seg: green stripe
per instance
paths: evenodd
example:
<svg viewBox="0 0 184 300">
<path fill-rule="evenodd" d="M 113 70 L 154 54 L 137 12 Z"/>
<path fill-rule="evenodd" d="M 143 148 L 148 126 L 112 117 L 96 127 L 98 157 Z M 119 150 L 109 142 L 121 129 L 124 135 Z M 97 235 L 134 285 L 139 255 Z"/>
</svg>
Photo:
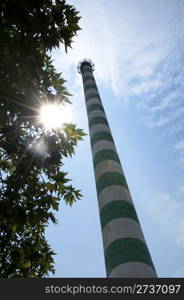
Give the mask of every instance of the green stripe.
<svg viewBox="0 0 184 300">
<path fill-rule="evenodd" d="M 94 82 L 94 78 L 91 74 L 91 76 L 89 75 L 85 75 L 84 73 L 83 78 L 83 80 L 84 82 L 88 80 L 93 80 Z"/>
<path fill-rule="evenodd" d="M 109 186 L 116 185 L 120 185 L 128 188 L 125 177 L 119 173 L 115 172 L 108 172 L 106 173 L 105 173 L 99 177 L 96 183 L 97 189 L 97 193 L 99 194 L 105 188 Z"/>
<path fill-rule="evenodd" d="M 103 105 L 97 104 L 93 104 L 91 105 L 87 108 L 88 114 L 92 111 L 95 110 L 99 110 L 104 112 L 104 110 L 102 106 Z"/>
<path fill-rule="evenodd" d="M 95 87 L 97 87 L 96 84 L 95 79 L 91 77 L 90 78 L 88 74 L 86 77 L 88 77 L 83 79 L 84 83 L 85 86 L 89 84 L 92 85 L 90 84 L 95 85 Z"/>
<path fill-rule="evenodd" d="M 110 202 L 104 206 L 101 210 L 100 215 L 102 229 L 102 231 L 106 224 L 115 219 L 120 218 L 129 218 L 135 220 L 138 224 L 139 222 L 134 206 L 130 203 L 124 200 L 115 200 L 111 202 Z"/>
<path fill-rule="evenodd" d="M 138 239 L 132 238 L 124 238 L 116 240 L 110 244 L 106 250 L 105 256 L 107 272 L 108 275 L 114 268 L 121 264 L 127 263 L 130 262 L 141 262 L 149 265 L 154 269 L 153 263 L 147 247 L 145 243 Z"/>
<path fill-rule="evenodd" d="M 97 89 L 96 85 L 94 84 L 84 84 L 84 90 L 86 91 L 88 89 L 93 88 Z"/>
<path fill-rule="evenodd" d="M 95 125 L 98 124 L 104 124 L 108 125 L 108 123 L 106 119 L 106 118 L 98 116 L 96 117 L 95 117 L 92 119 L 91 120 L 89 123 L 89 128 L 90 128 Z"/>
<path fill-rule="evenodd" d="M 92 72 L 88 70 L 82 72 L 82 77 L 89 76 L 93 77 L 92 76 L 94 77 Z"/>
<path fill-rule="evenodd" d="M 92 146 L 97 142 L 103 140 L 108 140 L 112 142 L 113 142 L 113 139 L 111 134 L 107 132 L 103 131 L 102 132 L 98 132 L 93 135 L 91 139 L 91 146 Z"/>
<path fill-rule="evenodd" d="M 100 101 L 100 97 L 98 93 L 89 93 L 86 97 L 86 101 L 87 101 L 94 98 L 98 98 Z"/>
<path fill-rule="evenodd" d="M 112 160 L 116 161 L 120 163 L 119 158 L 117 154 L 117 153 L 112 150 L 111 150 L 105 149 L 107 150 L 102 150 L 96 153 L 93 159 L 94 166 L 95 168 L 97 164 L 105 160 Z"/>
</svg>

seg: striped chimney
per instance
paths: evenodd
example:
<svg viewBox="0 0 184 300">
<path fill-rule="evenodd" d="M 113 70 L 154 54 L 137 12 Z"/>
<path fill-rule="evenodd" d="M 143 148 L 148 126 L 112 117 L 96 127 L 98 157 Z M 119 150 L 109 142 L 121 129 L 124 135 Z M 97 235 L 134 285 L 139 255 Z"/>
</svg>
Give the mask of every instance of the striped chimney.
<svg viewBox="0 0 184 300">
<path fill-rule="evenodd" d="M 106 116 L 93 74 L 94 68 L 94 63 L 90 60 L 84 59 L 78 63 L 78 72 L 82 74 L 83 84 L 88 118 L 90 137 L 96 183 L 96 187 L 99 206 L 102 233 L 107 277 L 119 277 L 123 278 L 142 277 L 157 277 L 155 269 L 138 219 L 122 167 L 119 158 Z"/>
</svg>

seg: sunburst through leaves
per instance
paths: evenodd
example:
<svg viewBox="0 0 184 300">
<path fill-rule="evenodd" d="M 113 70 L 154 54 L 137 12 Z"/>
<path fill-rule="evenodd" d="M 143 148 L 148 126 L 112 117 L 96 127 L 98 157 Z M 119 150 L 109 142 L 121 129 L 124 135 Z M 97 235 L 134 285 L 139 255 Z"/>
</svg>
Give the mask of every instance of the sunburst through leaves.
<svg viewBox="0 0 184 300">
<path fill-rule="evenodd" d="M 57 129 L 61 128 L 64 123 L 70 123 L 72 119 L 72 116 L 71 109 L 68 105 L 58 104 L 44 104 L 40 109 L 40 113 L 39 117 L 40 121 L 43 125 L 45 129 L 45 130 L 50 131 L 53 129 Z"/>
</svg>

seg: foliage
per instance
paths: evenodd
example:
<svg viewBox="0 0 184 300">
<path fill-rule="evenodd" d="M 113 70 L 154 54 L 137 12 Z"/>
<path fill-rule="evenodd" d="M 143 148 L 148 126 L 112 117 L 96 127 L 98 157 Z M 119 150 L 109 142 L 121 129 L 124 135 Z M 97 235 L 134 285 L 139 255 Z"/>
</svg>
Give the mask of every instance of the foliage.
<svg viewBox="0 0 184 300">
<path fill-rule="evenodd" d="M 59 131 L 45 132 L 38 118 L 40 104 L 47 102 L 51 103 L 55 101 L 69 102 L 66 96 L 70 95 L 64 85 L 65 80 L 61 77 L 61 73 L 57 73 L 53 66 L 49 51 L 63 43 L 66 49 L 71 46 L 72 40 L 79 29 L 78 22 L 80 18 L 77 12 L 73 6 L 66 4 L 64 0 L 18 0 L 1 0 L 0 5 L 0 53 L 1 57 L 0 64 L 0 181 L 0 271 L 1 277 L 32 277 L 37 278 L 47 276 L 49 272 L 54 272 L 54 262 L 53 257 L 54 253 L 48 244 L 45 237 L 45 229 L 49 222 L 57 223 L 53 211 L 58 209 L 60 199 L 64 199 L 66 203 L 70 205 L 81 197 L 80 191 L 75 189 L 70 183 L 66 173 L 62 171 L 63 158 L 72 155 L 78 140 L 82 140 L 83 131 L 72 124 L 67 124 Z M 42 147 L 45 151 L 39 151 Z"/>
</svg>

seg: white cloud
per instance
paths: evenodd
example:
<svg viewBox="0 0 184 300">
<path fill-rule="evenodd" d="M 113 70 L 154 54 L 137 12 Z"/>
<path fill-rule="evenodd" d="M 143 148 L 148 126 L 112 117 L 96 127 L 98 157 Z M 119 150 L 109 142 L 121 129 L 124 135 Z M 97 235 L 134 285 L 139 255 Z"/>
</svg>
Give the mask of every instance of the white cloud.
<svg viewBox="0 0 184 300">
<path fill-rule="evenodd" d="M 173 91 L 168 95 L 163 96 L 163 100 L 161 96 L 160 98 L 160 103 L 159 103 L 156 105 L 152 107 L 150 107 L 150 111 L 154 112 L 159 111 L 160 111 L 169 107 L 173 107 L 178 105 L 177 104 L 175 100 L 176 100 L 177 96 L 177 95 L 176 91 Z"/>
<path fill-rule="evenodd" d="M 160 127 L 169 123 L 172 123 L 173 122 L 178 118 L 184 115 L 184 106 L 183 108 L 177 107 L 174 111 L 168 112 L 166 115 L 162 114 L 158 119 L 158 117 L 157 115 L 157 120 L 153 121 L 150 125 L 150 127 Z"/>
<path fill-rule="evenodd" d="M 133 93 L 143 94 L 146 92 L 152 92 L 165 85 L 165 75 L 171 74 L 169 69 L 168 71 L 167 65 L 170 58 L 171 50 L 175 50 L 175 40 L 179 39 L 182 29 L 181 22 L 183 9 L 179 0 L 171 1 L 168 5 L 168 1 L 162 0 L 156 3 L 152 0 L 142 1 L 117 1 L 112 3 L 103 1 L 90 1 L 87 6 L 84 1 L 76 1 L 71 1 L 81 13 L 82 17 L 81 22 L 82 31 L 79 33 L 79 37 L 75 39 L 74 49 L 69 51 L 69 55 L 61 55 L 59 60 L 57 56 L 57 65 L 69 72 L 77 63 L 82 57 L 88 57 L 94 60 L 96 68 L 95 75 L 97 78 L 106 84 L 110 84 L 116 94 L 124 95 L 126 96 Z M 138 82 L 134 87 L 130 88 L 129 83 L 135 77 Z M 162 70 L 155 70 L 163 61 L 165 59 L 165 65 Z M 181 46 L 177 51 L 181 51 Z M 177 13 L 177 19 L 174 18 Z M 157 77 L 160 72 L 160 78 Z"/>
<path fill-rule="evenodd" d="M 176 270 L 174 273 L 171 277 L 182 278 L 183 278 L 184 274 L 184 266 L 181 266 L 177 269 Z"/>
<path fill-rule="evenodd" d="M 70 83 L 70 89 L 74 96 L 72 100 L 76 112 L 82 109 L 83 94 L 81 82 L 81 77 L 77 72 L 76 68 L 78 61 L 85 57 L 92 59 L 95 64 L 95 76 L 98 83 L 111 88 L 117 96 L 121 96 L 122 101 L 127 101 L 131 95 L 135 100 L 135 105 L 145 112 L 145 119 L 150 127 L 162 129 L 176 136 L 176 151 L 182 152 L 184 142 L 176 135 L 184 131 L 184 92 L 183 79 L 184 75 L 183 64 L 184 28 L 183 30 L 184 8 L 183 1 L 179 0 L 130 0 L 124 1 L 118 0 L 114 1 L 96 0 L 90 1 L 75 0 L 71 1 L 81 13 L 83 17 L 80 24 L 82 29 L 75 41 L 73 50 L 69 50 L 68 55 L 64 55 L 63 50 L 53 52 L 53 57 L 58 70 L 63 72 L 64 76 Z M 179 247 L 184 247 L 184 204 L 182 200 L 184 196 L 184 189 L 182 186 L 177 192 L 170 195 L 161 193 L 155 198 L 154 207 L 150 208 L 150 204 L 143 203 L 143 207 L 147 206 L 147 214 L 155 225 L 155 228 L 159 228 L 159 233 L 171 243 Z M 86 129 L 87 121 L 82 119 L 87 117 L 85 113 L 75 114 L 77 124 Z M 181 155 L 177 161 L 178 165 L 184 165 L 184 156 Z"/>
<path fill-rule="evenodd" d="M 184 247 L 184 221 L 180 221 L 178 225 L 177 232 L 177 240 L 176 240 L 179 245 L 183 247 Z"/>
<path fill-rule="evenodd" d="M 178 141 L 174 146 L 174 148 L 178 153 L 179 157 L 176 161 L 177 165 L 183 168 L 184 166 L 184 140 L 182 140 Z"/>
<path fill-rule="evenodd" d="M 87 56 L 94 60 L 96 65 L 96 76 L 104 82 L 107 82 L 114 86 L 116 92 L 123 93 L 122 82 L 128 84 L 129 79 L 136 74 L 141 76 L 152 72 L 154 67 L 167 55 L 169 48 L 166 42 L 168 32 L 171 26 L 167 27 L 165 23 L 164 18 L 160 17 L 157 23 L 157 14 L 160 14 L 160 5 L 155 5 L 153 1 L 141 1 L 144 8 L 136 1 L 125 1 L 127 2 L 118 1 L 114 4 L 108 3 L 108 4 L 103 1 L 90 1 L 87 6 L 83 1 L 73 1 L 73 4 L 80 10 L 83 17 L 81 20 L 81 26 L 83 30 L 79 33 L 79 38 L 76 39 L 74 49 L 68 53 L 70 57 L 67 62 L 70 66 L 76 64 L 78 60 Z M 170 9 L 168 15 L 172 14 Z M 151 11 L 155 9 L 155 14 Z M 162 11 L 162 14 L 166 11 Z"/>
<path fill-rule="evenodd" d="M 155 78 L 154 80 L 149 80 L 140 82 L 135 85 L 134 86 L 131 90 L 132 93 L 138 96 L 148 93 L 151 89 L 152 93 L 153 91 L 157 91 L 160 87 L 162 83 L 160 80 Z"/>
<path fill-rule="evenodd" d="M 175 193 L 169 194 L 158 193 L 154 200 L 154 205 L 147 207 L 147 213 L 149 216 L 150 220 L 152 220 L 159 229 L 160 227 L 160 234 L 165 236 L 165 239 L 176 243 L 176 246 L 184 247 L 184 202 L 182 201 L 184 194 L 184 186 L 181 186 Z"/>
<path fill-rule="evenodd" d="M 170 120 L 170 118 L 169 117 L 165 117 L 163 116 L 161 117 L 154 122 L 153 121 L 147 124 L 152 128 L 155 127 L 162 127 L 164 125 L 168 124 Z"/>
<path fill-rule="evenodd" d="M 180 150 L 184 150 L 184 140 L 179 141 L 175 146 L 175 149 Z"/>
<path fill-rule="evenodd" d="M 177 165 L 183 168 L 184 166 L 184 156 L 182 157 L 181 157 L 176 161 Z"/>
<path fill-rule="evenodd" d="M 137 108 L 144 110 L 148 124 L 152 128 L 163 128 L 170 134 L 176 134 L 184 129 L 184 111 L 183 107 L 184 101 L 184 91 L 183 82 L 184 72 L 183 67 L 184 27 L 183 23 L 184 13 L 184 8 L 183 1 L 179 0 L 170 1 L 166 0 L 155 1 L 153 0 L 136 0 L 108 2 L 104 0 L 100 0 L 88 1 L 87 6 L 85 1 L 79 0 L 72 0 L 71 3 L 79 10 L 82 17 L 80 24 L 82 29 L 76 38 L 72 48 L 66 56 L 63 50 L 53 52 L 56 67 L 64 73 L 64 77 L 72 83 L 72 91 L 78 98 L 83 97 L 81 82 L 81 78 L 77 73 L 76 66 L 79 60 L 85 57 L 92 59 L 95 64 L 95 76 L 98 83 L 110 87 L 123 103 L 127 103 L 130 96 L 133 97 Z"/>
</svg>

